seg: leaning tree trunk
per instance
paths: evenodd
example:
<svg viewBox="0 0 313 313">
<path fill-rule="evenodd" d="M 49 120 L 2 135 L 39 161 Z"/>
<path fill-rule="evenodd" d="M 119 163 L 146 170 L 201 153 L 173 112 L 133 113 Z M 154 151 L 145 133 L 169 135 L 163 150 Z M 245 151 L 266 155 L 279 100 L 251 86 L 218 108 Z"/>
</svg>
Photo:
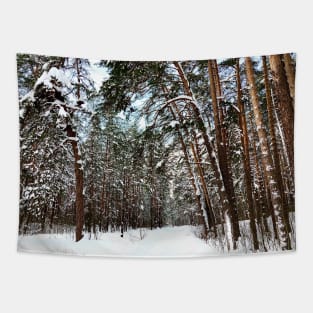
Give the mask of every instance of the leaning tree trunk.
<svg viewBox="0 0 313 313">
<path fill-rule="evenodd" d="M 197 181 L 192 167 L 190 163 L 189 157 L 183 135 L 182 134 L 179 129 L 178 125 L 176 125 L 176 130 L 178 133 L 179 138 L 182 148 L 184 154 L 185 160 L 193 189 L 194 190 L 195 198 L 198 207 L 198 211 L 202 219 L 203 224 L 204 228 L 204 234 L 205 238 L 208 236 L 210 225 L 208 217 L 208 214 L 201 202 L 201 198 L 200 189 Z M 176 120 L 176 115 L 170 105 L 169 109 L 174 119 Z"/>
<path fill-rule="evenodd" d="M 195 132 L 193 131 L 190 132 L 184 122 L 183 117 L 177 106 L 178 105 L 173 101 L 172 105 L 177 115 L 177 119 L 174 112 L 170 105 L 169 108 L 173 115 L 174 119 L 178 120 L 181 126 L 185 133 L 186 138 L 190 138 L 190 147 L 196 164 L 198 175 L 200 179 L 201 184 L 205 202 L 205 208 L 201 208 L 205 211 L 203 212 L 205 221 L 207 221 L 209 228 L 209 230 L 213 232 L 215 236 L 217 235 L 216 228 L 216 223 L 215 218 L 211 204 L 206 182 L 204 177 L 204 173 L 200 163 L 200 155 L 198 147 L 198 143 Z M 199 187 L 196 191 L 198 194 Z M 201 203 L 201 207 L 203 206 Z M 193 141 L 192 139 L 193 136 Z M 187 156 L 188 158 L 188 153 Z"/>
<path fill-rule="evenodd" d="M 182 68 L 180 62 L 174 62 L 174 66 L 176 67 L 178 73 L 183 84 L 184 90 L 187 96 L 191 99 L 190 102 L 191 107 L 194 114 L 194 117 L 197 123 L 203 139 L 210 161 L 211 165 L 214 175 L 216 184 L 218 189 L 224 216 L 225 221 L 233 216 L 233 209 L 228 200 L 228 199 L 220 168 L 211 142 L 208 135 L 208 131 L 203 119 L 199 108 L 190 86 L 188 81 Z M 236 248 L 236 244 L 234 241 L 233 244 L 234 249 Z"/>
<path fill-rule="evenodd" d="M 252 62 L 250 57 L 245 58 L 246 68 L 247 81 L 249 85 L 249 89 L 251 98 L 254 115 L 261 151 L 261 156 L 263 160 L 265 166 L 264 170 L 266 175 L 269 186 L 273 207 L 275 211 L 277 227 L 279 232 L 279 237 L 282 249 L 291 249 L 290 240 L 286 227 L 284 217 L 284 209 L 282 203 L 282 198 L 275 174 L 273 163 L 271 158 L 267 139 L 263 121 L 262 114 L 259 107 L 260 104 L 255 81 L 254 72 Z"/>
<path fill-rule="evenodd" d="M 207 206 L 208 213 L 210 218 L 210 225 L 212 231 L 212 228 L 215 235 L 216 236 L 217 235 L 216 228 L 216 221 L 211 202 L 208 190 L 206 181 L 205 180 L 205 174 L 203 168 L 201 164 L 202 163 L 200 149 L 198 141 L 197 136 L 194 130 L 192 131 L 191 131 L 194 143 L 192 142 L 190 143 L 191 149 L 195 159 L 200 179 L 200 180 L 202 184 L 205 197 Z"/>
<path fill-rule="evenodd" d="M 180 127 L 176 124 L 175 128 L 178 134 L 178 137 L 184 154 L 185 160 L 187 166 L 188 172 L 193 190 L 194 190 L 195 198 L 197 205 L 199 214 L 200 214 L 204 229 L 204 235 L 206 239 L 209 232 L 210 227 L 209 218 L 208 219 L 209 214 L 205 209 L 201 200 L 200 186 L 199 186 L 194 169 L 191 165 L 189 156 L 187 150 L 187 146 L 185 142 L 184 137 L 180 130 Z M 173 102 L 173 106 L 178 116 L 177 117 L 171 105 L 167 106 L 174 120 L 179 122 L 180 125 L 182 125 L 185 131 L 187 130 L 184 123 L 183 123 L 181 115 L 179 115 L 179 111 L 175 102 Z M 168 94 L 168 90 L 167 90 L 166 86 L 163 86 L 163 90 L 166 96 Z"/>
</svg>

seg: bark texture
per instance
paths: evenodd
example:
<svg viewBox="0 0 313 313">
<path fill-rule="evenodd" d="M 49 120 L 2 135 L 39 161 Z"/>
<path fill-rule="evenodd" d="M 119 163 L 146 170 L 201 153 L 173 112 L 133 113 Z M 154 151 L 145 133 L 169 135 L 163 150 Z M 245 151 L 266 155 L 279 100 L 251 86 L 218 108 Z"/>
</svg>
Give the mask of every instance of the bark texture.
<svg viewBox="0 0 313 313">
<path fill-rule="evenodd" d="M 263 121 L 262 114 L 260 110 L 260 106 L 255 79 L 253 65 L 250 57 L 245 58 L 247 80 L 249 85 L 250 96 L 251 98 L 257 132 L 260 144 L 261 156 L 265 166 L 264 170 L 266 175 L 269 186 L 271 197 L 272 202 L 275 213 L 277 226 L 279 233 L 279 238 L 283 249 L 291 249 L 290 244 L 289 236 L 286 227 L 284 219 L 284 210 L 282 202 L 282 198 L 276 178 L 272 160 L 270 154 L 269 147 L 267 139 Z"/>
</svg>

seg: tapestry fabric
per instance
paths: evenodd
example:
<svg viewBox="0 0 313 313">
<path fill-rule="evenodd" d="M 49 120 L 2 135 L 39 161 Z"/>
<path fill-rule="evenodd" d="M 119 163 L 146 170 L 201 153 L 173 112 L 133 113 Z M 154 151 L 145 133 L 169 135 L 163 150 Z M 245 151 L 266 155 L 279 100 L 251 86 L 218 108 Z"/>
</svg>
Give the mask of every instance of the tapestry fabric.
<svg viewBox="0 0 313 313">
<path fill-rule="evenodd" d="M 20 131 L 20 196 L 18 250 L 26 252 L 95 256 L 132 257 L 194 257 L 295 251 L 296 247 L 295 219 L 294 141 L 295 76 L 296 56 L 293 52 L 266 56 L 188 61 L 114 61 L 26 54 L 17 54 Z"/>
</svg>

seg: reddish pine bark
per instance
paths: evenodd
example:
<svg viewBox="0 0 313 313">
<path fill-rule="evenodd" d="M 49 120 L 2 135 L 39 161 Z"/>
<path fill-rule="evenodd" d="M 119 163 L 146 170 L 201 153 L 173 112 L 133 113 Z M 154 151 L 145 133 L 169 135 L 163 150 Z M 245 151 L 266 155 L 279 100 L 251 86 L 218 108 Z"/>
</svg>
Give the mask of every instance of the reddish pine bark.
<svg viewBox="0 0 313 313">
<path fill-rule="evenodd" d="M 256 86 L 255 81 L 254 72 L 252 62 L 250 57 L 245 58 L 246 68 L 246 72 L 252 104 L 259 142 L 260 143 L 261 155 L 265 166 L 264 170 L 267 177 L 268 182 L 272 200 L 273 206 L 275 213 L 277 226 L 279 233 L 279 238 L 283 249 L 290 249 L 290 242 L 284 219 L 284 211 L 282 203 L 282 199 L 275 174 L 273 163 L 271 157 L 263 121 L 262 114 L 259 107 L 259 100 Z"/>
<path fill-rule="evenodd" d="M 210 93 L 211 95 L 213 112 L 215 128 L 217 149 L 218 158 L 223 180 L 227 194 L 228 200 L 232 208 L 231 211 L 231 217 L 233 232 L 234 240 L 237 241 L 240 235 L 238 212 L 235 194 L 234 189 L 233 181 L 230 169 L 230 165 L 228 160 L 227 151 L 228 142 L 227 137 L 227 133 L 223 126 L 223 122 L 224 116 L 221 106 L 217 97 L 222 97 L 221 90 L 218 74 L 218 70 L 217 65 L 215 60 L 208 60 L 208 69 L 210 81 Z"/>
<path fill-rule="evenodd" d="M 245 109 L 244 105 L 242 101 L 241 82 L 240 75 L 239 58 L 236 61 L 236 69 L 237 91 L 237 102 L 239 110 L 239 125 L 242 133 L 241 138 L 244 154 L 244 160 L 243 158 L 245 176 L 246 188 L 248 204 L 248 208 L 250 224 L 254 250 L 259 250 L 259 245 L 255 220 L 255 212 L 254 207 L 252 187 L 251 170 L 250 160 L 249 145 L 249 138 L 248 133 L 245 113 Z"/>
<path fill-rule="evenodd" d="M 275 94 L 277 98 L 277 103 L 279 110 L 279 115 L 281 119 L 282 127 L 285 140 L 287 148 L 287 152 L 291 169 L 292 177 L 294 176 L 294 112 L 292 104 L 292 99 L 289 92 L 289 88 L 286 75 L 282 61 L 282 55 L 273 55 L 269 57 L 271 72 L 272 75 Z"/>
</svg>

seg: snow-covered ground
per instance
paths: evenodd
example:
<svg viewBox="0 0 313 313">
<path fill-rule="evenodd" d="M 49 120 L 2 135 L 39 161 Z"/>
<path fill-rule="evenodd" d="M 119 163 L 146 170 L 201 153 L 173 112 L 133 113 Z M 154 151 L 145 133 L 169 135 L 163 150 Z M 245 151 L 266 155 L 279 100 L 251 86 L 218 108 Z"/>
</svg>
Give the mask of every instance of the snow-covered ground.
<svg viewBox="0 0 313 313">
<path fill-rule="evenodd" d="M 240 221 L 241 236 L 236 250 L 227 249 L 232 246 L 229 238 L 220 236 L 216 239 L 210 239 L 206 241 L 199 238 L 201 228 L 189 225 L 183 226 L 169 226 L 158 229 L 144 229 L 128 230 L 121 239 L 120 232 L 97 233 L 97 238 L 85 232 L 84 238 L 80 242 L 75 242 L 74 237 L 74 232 L 67 232 L 60 234 L 42 234 L 19 236 L 18 241 L 18 251 L 40 253 L 49 253 L 92 256 L 133 257 L 193 257 L 216 256 L 234 254 L 239 255 L 253 253 L 252 248 L 252 241 L 248 221 Z M 264 242 L 266 249 L 262 248 L 262 242 L 259 240 L 261 250 L 255 252 L 279 253 L 283 252 L 275 240 L 268 238 Z M 294 252 L 296 248 L 295 238 L 291 238 L 292 248 Z M 218 233 L 222 232 L 219 228 Z M 295 227 L 294 223 L 291 224 Z"/>
<path fill-rule="evenodd" d="M 179 226 L 175 227 L 166 227 L 159 229 L 150 230 L 146 229 L 142 230 L 131 230 L 125 233 L 122 239 L 119 232 L 107 233 L 101 233 L 96 240 L 93 235 L 90 240 L 87 233 L 80 242 L 75 242 L 72 234 L 39 234 L 35 235 L 19 236 L 18 243 L 18 250 L 26 252 L 49 253 L 78 255 L 93 256 L 109 256 L 142 257 L 179 257 L 206 256 L 219 254 L 218 250 L 196 236 L 197 228 L 190 226 Z"/>
</svg>

